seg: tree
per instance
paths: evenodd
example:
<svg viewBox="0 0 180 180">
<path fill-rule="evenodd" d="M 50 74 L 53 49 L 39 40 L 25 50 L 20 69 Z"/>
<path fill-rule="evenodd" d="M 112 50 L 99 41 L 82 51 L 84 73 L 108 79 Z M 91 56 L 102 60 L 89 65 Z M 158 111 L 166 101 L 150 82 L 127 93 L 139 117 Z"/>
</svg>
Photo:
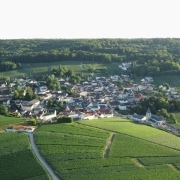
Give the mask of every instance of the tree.
<svg viewBox="0 0 180 180">
<path fill-rule="evenodd" d="M 19 92 L 16 90 L 14 90 L 14 99 L 18 99 L 19 97 Z"/>
<path fill-rule="evenodd" d="M 31 87 L 27 88 L 26 93 L 24 99 L 27 100 L 32 100 L 33 98 L 34 93 L 33 92 L 31 88 L 29 88 Z"/>
<path fill-rule="evenodd" d="M 163 109 L 158 110 L 158 113 L 157 114 L 162 116 L 168 119 L 169 118 L 169 114 L 168 114 L 167 110 L 162 108 Z"/>
<path fill-rule="evenodd" d="M 60 88 L 60 84 L 57 78 L 56 79 L 54 75 L 52 75 L 48 78 L 47 83 L 47 87 L 51 90 L 56 91 L 54 90 L 59 90 Z"/>
<path fill-rule="evenodd" d="M 0 114 L 2 115 L 6 115 L 4 116 L 8 115 L 8 109 L 4 106 L 0 104 Z"/>
<path fill-rule="evenodd" d="M 174 114 L 170 114 L 168 120 L 168 122 L 173 124 L 177 123 L 177 120 L 175 115 Z"/>
</svg>

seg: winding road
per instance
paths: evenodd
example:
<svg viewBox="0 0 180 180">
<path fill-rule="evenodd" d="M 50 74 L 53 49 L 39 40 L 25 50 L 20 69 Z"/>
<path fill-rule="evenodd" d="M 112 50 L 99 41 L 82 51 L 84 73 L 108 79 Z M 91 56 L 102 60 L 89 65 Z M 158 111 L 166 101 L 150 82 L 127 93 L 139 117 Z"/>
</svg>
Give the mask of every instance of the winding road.
<svg viewBox="0 0 180 180">
<path fill-rule="evenodd" d="M 58 176 L 57 178 L 57 176 L 52 169 L 47 163 L 44 158 L 43 158 L 39 152 L 39 151 L 36 145 L 34 140 L 34 136 L 33 133 L 28 133 L 32 149 L 34 152 L 36 156 L 42 165 L 47 171 L 50 175 L 53 180 L 60 180 Z"/>
</svg>

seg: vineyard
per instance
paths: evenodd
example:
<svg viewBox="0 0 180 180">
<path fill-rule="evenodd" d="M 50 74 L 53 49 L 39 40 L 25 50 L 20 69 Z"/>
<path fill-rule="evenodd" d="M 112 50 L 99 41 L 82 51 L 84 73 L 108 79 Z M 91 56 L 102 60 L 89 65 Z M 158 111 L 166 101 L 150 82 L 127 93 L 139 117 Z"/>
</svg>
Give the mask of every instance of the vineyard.
<svg viewBox="0 0 180 180">
<path fill-rule="evenodd" d="M 2 180 L 6 180 L 6 179 L 10 180 L 19 179 L 48 180 L 49 179 L 45 171 L 39 163 L 30 149 L 28 137 L 26 134 L 18 133 L 0 133 L 0 145 L 1 143 L 0 150 L 0 179 Z"/>
<path fill-rule="evenodd" d="M 179 169 L 180 161 L 180 151 L 174 149 L 168 144 L 169 147 L 147 140 L 146 138 L 151 136 L 145 135 L 152 130 L 151 135 L 161 135 L 161 131 L 149 127 L 138 125 L 119 119 L 107 119 L 101 119 L 101 121 L 94 120 L 90 121 L 81 121 L 81 123 L 44 125 L 36 132 L 35 137 L 36 143 L 42 154 L 55 171 L 63 180 L 94 179 L 102 180 L 107 179 L 115 180 L 116 179 L 128 180 L 151 179 L 179 179 L 180 175 Z M 110 150 L 107 158 L 103 157 L 103 154 L 106 148 L 110 135 L 113 131 L 114 136 Z M 139 129 L 138 136 L 140 136 L 141 131 L 146 132 L 139 137 L 133 136 L 132 134 L 125 133 L 126 128 L 131 129 L 131 124 L 134 130 L 136 125 Z M 176 143 L 179 144 L 179 142 L 172 138 L 174 142 L 172 144 Z M 118 127 L 118 123 L 125 124 Z M 167 137 L 171 134 L 166 133 Z M 164 143 L 163 139 L 160 140 Z M 159 137 L 157 141 L 160 141 Z M 150 128 L 149 131 L 146 130 Z"/>
<path fill-rule="evenodd" d="M 113 119 L 107 118 L 109 119 L 104 119 L 100 121 L 94 121 L 96 120 L 90 121 L 82 121 L 79 123 L 86 125 L 96 127 L 123 134 L 146 140 L 147 141 L 172 148 L 179 150 L 180 150 L 180 141 L 179 143 L 180 138 L 176 136 L 161 130 L 159 130 L 150 126 L 134 123 L 132 121 L 125 119 L 115 118 L 111 118 Z"/>
</svg>

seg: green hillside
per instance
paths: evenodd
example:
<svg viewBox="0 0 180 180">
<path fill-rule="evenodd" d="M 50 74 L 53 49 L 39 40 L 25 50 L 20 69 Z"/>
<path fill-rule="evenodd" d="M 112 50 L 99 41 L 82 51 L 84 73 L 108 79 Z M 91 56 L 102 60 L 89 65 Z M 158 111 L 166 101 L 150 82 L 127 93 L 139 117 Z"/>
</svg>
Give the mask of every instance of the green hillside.
<svg viewBox="0 0 180 180">
<path fill-rule="evenodd" d="M 118 179 L 126 180 L 153 179 L 179 179 L 180 175 L 179 168 L 180 170 L 180 148 L 179 137 L 170 134 L 144 125 L 135 124 L 127 120 L 116 118 L 105 118 L 107 119 L 95 120 L 88 120 L 80 121 L 80 123 L 66 124 L 43 125 L 35 134 L 36 143 L 39 147 L 40 151 L 47 161 L 61 178 L 65 180 L 91 179 L 100 180 L 109 179 L 113 180 Z"/>
</svg>

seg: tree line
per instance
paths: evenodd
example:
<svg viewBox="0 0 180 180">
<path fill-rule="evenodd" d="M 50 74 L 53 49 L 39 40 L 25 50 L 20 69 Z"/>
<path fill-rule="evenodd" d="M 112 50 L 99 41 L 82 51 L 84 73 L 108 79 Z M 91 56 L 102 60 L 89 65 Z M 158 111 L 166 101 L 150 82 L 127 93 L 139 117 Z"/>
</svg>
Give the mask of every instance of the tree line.
<svg viewBox="0 0 180 180">
<path fill-rule="evenodd" d="M 0 62 L 0 71 L 7 71 L 11 70 L 20 69 L 21 68 L 21 64 L 20 63 L 16 63 L 11 61 L 2 61 L 4 62 Z"/>
<path fill-rule="evenodd" d="M 174 38 L 161 38 L 145 39 L 141 39 L 71 39 L 67 40 L 63 39 L 30 39 L 8 40 L 0 40 L 0 62 L 5 61 L 10 61 L 16 63 L 36 63 L 70 61 L 84 61 L 101 62 L 108 63 L 115 62 L 119 63 L 126 62 L 132 62 L 132 66 L 128 72 L 129 74 L 140 75 L 149 75 L 154 76 L 168 74 L 180 74 L 180 39 Z"/>
</svg>

